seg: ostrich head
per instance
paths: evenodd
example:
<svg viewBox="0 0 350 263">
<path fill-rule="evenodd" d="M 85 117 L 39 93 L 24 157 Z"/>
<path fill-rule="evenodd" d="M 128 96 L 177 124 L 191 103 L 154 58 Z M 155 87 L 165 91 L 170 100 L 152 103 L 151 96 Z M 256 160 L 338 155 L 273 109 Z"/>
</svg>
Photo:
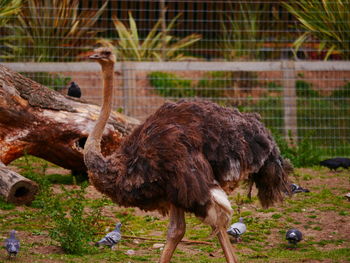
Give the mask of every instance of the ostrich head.
<svg viewBox="0 0 350 263">
<path fill-rule="evenodd" d="M 112 49 L 107 47 L 101 47 L 96 49 L 95 49 L 91 55 L 90 54 L 89 59 L 91 59 L 99 63 L 103 66 L 104 65 L 113 65 L 116 61 L 116 57 L 114 54 Z"/>
</svg>

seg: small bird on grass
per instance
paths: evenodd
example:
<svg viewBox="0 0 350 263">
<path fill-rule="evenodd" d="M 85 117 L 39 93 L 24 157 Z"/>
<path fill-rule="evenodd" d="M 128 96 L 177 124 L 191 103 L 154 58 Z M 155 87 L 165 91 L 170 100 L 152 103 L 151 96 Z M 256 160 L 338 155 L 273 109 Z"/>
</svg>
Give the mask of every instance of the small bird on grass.
<svg viewBox="0 0 350 263">
<path fill-rule="evenodd" d="M 119 222 L 118 224 L 117 222 L 115 229 L 112 231 L 108 233 L 99 241 L 95 243 L 96 246 L 100 246 L 103 245 L 112 248 L 121 240 L 121 232 L 120 234 L 122 224 Z"/>
<path fill-rule="evenodd" d="M 333 170 L 335 171 L 340 167 L 347 169 L 350 167 L 350 160 L 349 158 L 337 157 L 338 158 L 327 159 L 320 162 L 320 165 L 323 166 L 327 167 L 331 170 Z"/>
<path fill-rule="evenodd" d="M 294 183 L 292 183 L 290 187 L 291 191 L 292 194 L 304 192 L 311 192 L 308 189 L 304 188 L 303 188 L 300 186 Z"/>
<path fill-rule="evenodd" d="M 298 242 L 299 243 L 302 239 L 303 237 L 301 232 L 297 229 L 291 229 L 287 231 L 286 235 L 286 239 L 290 245 L 292 245 L 293 246 L 289 248 L 296 248 Z"/>
<path fill-rule="evenodd" d="M 69 88 L 68 87 L 68 91 L 67 95 L 72 97 L 79 98 L 81 97 L 81 90 L 79 86 L 74 82 L 71 82 Z"/>
<path fill-rule="evenodd" d="M 20 242 L 15 236 L 16 232 L 17 231 L 13 230 L 10 232 L 10 236 L 7 240 L 6 238 L 4 245 L 7 251 L 10 258 L 13 257 L 14 257 L 18 254 L 20 247 Z"/>
<path fill-rule="evenodd" d="M 236 242 L 240 242 L 241 241 L 241 237 L 240 236 L 246 232 L 247 228 L 242 217 L 240 217 L 238 222 L 235 223 L 231 225 L 227 231 L 228 234 L 233 237 Z"/>
</svg>

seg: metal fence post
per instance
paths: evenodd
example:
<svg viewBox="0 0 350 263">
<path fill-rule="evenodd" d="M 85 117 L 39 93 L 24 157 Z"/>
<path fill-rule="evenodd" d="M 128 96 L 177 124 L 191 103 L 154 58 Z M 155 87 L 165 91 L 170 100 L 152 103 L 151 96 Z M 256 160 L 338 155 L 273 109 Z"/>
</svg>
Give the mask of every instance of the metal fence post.
<svg viewBox="0 0 350 263">
<path fill-rule="evenodd" d="M 136 87 L 136 77 L 135 66 L 133 62 L 122 62 L 122 66 L 123 92 L 123 113 L 127 115 L 132 116 L 133 112 L 133 97 L 135 96 L 135 92 L 134 91 Z"/>
<path fill-rule="evenodd" d="M 292 146 L 297 144 L 297 112 L 296 89 L 296 83 L 295 66 L 294 61 L 286 60 L 281 61 L 281 65 L 283 76 L 283 99 L 284 121 L 284 134 L 287 141 Z"/>
</svg>

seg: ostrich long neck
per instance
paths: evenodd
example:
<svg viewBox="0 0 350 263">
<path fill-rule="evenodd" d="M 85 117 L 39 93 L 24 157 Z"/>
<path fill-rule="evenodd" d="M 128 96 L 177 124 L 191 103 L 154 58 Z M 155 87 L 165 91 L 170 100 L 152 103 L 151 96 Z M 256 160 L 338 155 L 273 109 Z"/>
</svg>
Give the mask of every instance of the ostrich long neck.
<svg viewBox="0 0 350 263">
<path fill-rule="evenodd" d="M 101 147 L 100 145 L 102 137 L 103 131 L 106 125 L 109 118 L 112 106 L 113 92 L 113 84 L 114 66 L 113 62 L 108 64 L 102 64 L 103 91 L 103 102 L 100 114 L 96 123 L 86 142 L 84 149 L 84 154 L 85 162 L 89 170 L 93 168 L 88 166 L 96 166 L 92 163 L 98 161 L 104 160 L 104 159 L 101 153 Z"/>
</svg>

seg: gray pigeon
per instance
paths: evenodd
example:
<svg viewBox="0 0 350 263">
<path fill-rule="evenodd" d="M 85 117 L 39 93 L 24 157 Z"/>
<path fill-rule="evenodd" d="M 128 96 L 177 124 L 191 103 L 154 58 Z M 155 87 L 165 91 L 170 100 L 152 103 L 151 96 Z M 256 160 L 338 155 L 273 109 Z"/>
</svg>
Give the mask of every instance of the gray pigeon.
<svg viewBox="0 0 350 263">
<path fill-rule="evenodd" d="M 101 240 L 95 243 L 96 246 L 99 246 L 104 245 L 109 247 L 112 248 L 121 240 L 121 236 L 120 232 L 122 224 L 119 222 L 118 224 L 117 222 L 115 229 L 111 232 L 107 233 Z"/>
<path fill-rule="evenodd" d="M 241 237 L 240 236 L 246 232 L 247 228 L 243 221 L 243 219 L 241 216 L 239 219 L 239 222 L 237 222 L 231 225 L 227 231 L 228 234 L 233 237 L 236 241 L 236 242 L 240 242 L 241 241 Z"/>
<path fill-rule="evenodd" d="M 308 189 L 304 188 L 303 188 L 300 186 L 294 183 L 292 183 L 290 187 L 291 188 L 291 192 L 292 194 L 304 192 L 311 192 Z"/>
<path fill-rule="evenodd" d="M 20 242 L 15 236 L 16 232 L 17 231 L 13 230 L 10 232 L 10 236 L 7 240 L 6 238 L 4 245 L 8 253 L 9 257 L 14 257 L 18 254 L 20 247 Z"/>
<path fill-rule="evenodd" d="M 296 246 L 298 242 L 300 242 L 302 239 L 302 233 L 297 229 L 291 229 L 287 231 L 286 236 L 287 241 L 288 239 L 289 244 Z"/>
</svg>

